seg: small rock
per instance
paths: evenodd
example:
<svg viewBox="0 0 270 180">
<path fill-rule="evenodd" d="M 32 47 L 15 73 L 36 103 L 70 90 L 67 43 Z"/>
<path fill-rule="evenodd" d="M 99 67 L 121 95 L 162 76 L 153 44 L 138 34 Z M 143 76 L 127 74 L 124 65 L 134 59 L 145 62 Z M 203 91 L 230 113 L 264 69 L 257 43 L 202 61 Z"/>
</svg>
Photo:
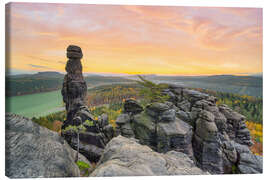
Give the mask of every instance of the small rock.
<svg viewBox="0 0 270 180">
<path fill-rule="evenodd" d="M 121 114 L 117 117 L 116 122 L 117 125 L 122 125 L 130 122 L 130 116 L 128 114 L 124 113 L 122 114 Z"/>
<path fill-rule="evenodd" d="M 133 99 L 127 99 L 126 101 L 125 99 L 124 106 L 124 112 L 126 113 L 137 114 L 143 111 L 143 109 L 139 104 L 138 102 Z"/>
</svg>

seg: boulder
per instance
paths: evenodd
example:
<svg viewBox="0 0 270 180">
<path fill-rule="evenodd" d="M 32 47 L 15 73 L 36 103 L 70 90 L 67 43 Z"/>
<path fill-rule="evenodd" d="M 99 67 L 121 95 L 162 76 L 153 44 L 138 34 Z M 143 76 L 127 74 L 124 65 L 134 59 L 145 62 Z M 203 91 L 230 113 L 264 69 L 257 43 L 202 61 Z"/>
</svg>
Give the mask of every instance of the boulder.
<svg viewBox="0 0 270 180">
<path fill-rule="evenodd" d="M 131 125 L 132 121 L 131 123 L 131 115 L 133 118 L 134 114 L 130 114 L 130 115 L 126 113 L 122 113 L 124 114 L 121 114 L 117 117 L 116 122 L 117 125 L 116 130 L 118 132 L 117 135 L 119 135 L 119 134 L 125 137 L 133 137 L 135 136 Z"/>
<path fill-rule="evenodd" d="M 76 153 L 67 143 L 63 138 L 56 133 L 38 125 L 30 120 L 21 116 L 10 114 L 6 114 L 6 167 L 5 172 L 7 177 L 14 178 L 33 178 L 44 177 L 48 178 L 55 177 L 73 177 L 80 176 L 80 172 L 78 167 L 75 162 Z M 86 161 L 84 157 L 79 153 L 79 159 L 85 161 Z"/>
<path fill-rule="evenodd" d="M 213 114 L 207 111 L 203 110 L 199 115 L 199 119 L 197 119 L 196 124 L 196 128 L 195 132 L 202 140 L 207 141 L 215 141 L 217 140 L 217 136 L 218 130 L 214 121 L 214 117 Z"/>
<path fill-rule="evenodd" d="M 135 139 L 119 136 L 112 139 L 106 146 L 104 153 L 97 166 L 90 176 L 97 176 L 101 177 L 108 176 L 143 176 L 176 175 L 188 175 L 203 174 L 207 174 L 195 166 L 194 162 L 186 155 L 180 152 L 170 151 L 165 154 L 161 154 L 154 151 L 147 146 L 140 145 Z"/>
<path fill-rule="evenodd" d="M 146 106 L 146 111 L 149 115 L 154 117 L 157 116 L 158 116 L 163 112 L 170 109 L 168 105 L 164 103 L 155 102 L 155 103 L 150 104 Z"/>
<path fill-rule="evenodd" d="M 222 174 L 224 173 L 223 160 L 223 153 L 219 143 L 215 141 L 205 141 L 196 134 L 195 133 L 193 140 L 193 146 L 194 156 L 196 159 L 198 163 L 198 166 L 207 171 L 213 174 Z"/>
<path fill-rule="evenodd" d="M 155 149 L 157 145 L 156 138 L 156 128 L 155 121 L 156 121 L 153 117 L 144 112 L 141 113 L 134 116 L 133 124 L 132 125 L 134 132 L 136 138 L 139 139 L 140 143 L 144 145 L 147 145 L 152 148 Z"/>
<path fill-rule="evenodd" d="M 251 153 L 241 153 L 239 159 L 238 165 L 237 167 L 239 172 L 243 174 L 255 174 L 262 173 L 262 170 L 263 160 L 261 156 L 255 155 Z"/>
<path fill-rule="evenodd" d="M 176 118 L 172 121 L 157 121 L 156 117 L 151 116 L 147 112 L 143 112 L 134 116 L 133 127 L 134 133 L 136 138 L 139 139 L 141 144 L 144 144 L 149 146 L 153 149 L 159 152 L 167 152 L 173 150 L 186 153 L 191 157 L 193 156 L 192 146 L 191 142 L 193 133 L 192 131 L 192 127 L 180 119 Z"/>
<path fill-rule="evenodd" d="M 81 48 L 78 46 L 73 45 L 69 45 L 67 49 L 67 54 L 66 54 L 68 58 L 73 59 L 81 59 L 83 56 Z"/>
<path fill-rule="evenodd" d="M 143 109 L 136 100 L 132 99 L 127 99 L 126 101 L 125 99 L 124 106 L 124 112 L 127 113 L 135 114 L 139 113 L 143 111 Z"/>
<path fill-rule="evenodd" d="M 121 114 L 117 117 L 116 122 L 116 124 L 121 126 L 122 125 L 130 122 L 130 116 L 126 113 L 122 113 L 124 114 Z"/>
<path fill-rule="evenodd" d="M 175 121 L 171 121 L 166 123 L 164 122 L 158 123 L 157 128 L 157 147 L 158 147 L 157 151 L 160 152 L 167 152 L 173 150 L 178 152 L 182 152 L 186 154 L 190 157 L 193 158 L 193 154 L 192 143 L 191 144 L 193 133 L 193 129 L 190 125 L 183 121 L 177 118 L 176 117 Z"/>
</svg>

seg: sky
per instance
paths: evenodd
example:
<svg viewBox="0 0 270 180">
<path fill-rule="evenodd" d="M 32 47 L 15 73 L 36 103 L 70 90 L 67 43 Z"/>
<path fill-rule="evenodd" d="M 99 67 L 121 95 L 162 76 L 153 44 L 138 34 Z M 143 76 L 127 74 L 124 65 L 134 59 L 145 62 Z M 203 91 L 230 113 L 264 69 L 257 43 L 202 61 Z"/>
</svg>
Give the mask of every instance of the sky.
<svg viewBox="0 0 270 180">
<path fill-rule="evenodd" d="M 29 3 L 9 3 L 10 11 L 6 11 L 6 16 L 10 19 L 9 30 L 10 40 L 8 44 L 10 48 L 9 57 L 5 62 L 12 73 L 27 73 L 43 71 L 53 71 L 64 72 L 66 60 L 66 49 L 68 45 L 73 44 L 81 47 L 84 55 L 82 61 L 84 73 L 105 74 L 148 74 L 171 75 L 210 75 L 229 74 L 242 75 L 262 73 L 262 8 L 191 7 L 171 6 L 137 6 L 115 5 L 65 4 Z"/>
</svg>

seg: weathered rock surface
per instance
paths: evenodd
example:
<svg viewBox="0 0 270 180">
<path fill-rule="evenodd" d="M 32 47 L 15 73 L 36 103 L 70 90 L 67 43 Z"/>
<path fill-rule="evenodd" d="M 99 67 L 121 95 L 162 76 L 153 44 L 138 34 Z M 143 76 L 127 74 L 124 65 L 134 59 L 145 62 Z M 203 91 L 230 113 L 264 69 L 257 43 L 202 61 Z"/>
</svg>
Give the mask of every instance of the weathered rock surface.
<svg viewBox="0 0 270 180">
<path fill-rule="evenodd" d="M 62 129 L 65 129 L 67 126 L 72 125 L 78 125 L 76 124 L 80 123 L 73 119 L 78 110 L 82 105 L 83 107 L 85 103 L 85 99 L 87 92 L 87 86 L 82 74 L 82 68 L 81 59 L 83 55 L 80 47 L 73 45 L 69 45 L 67 49 L 67 56 L 69 59 L 67 62 L 65 69 L 67 73 L 64 78 L 63 86 L 61 91 L 63 98 L 63 100 L 66 106 L 67 115 L 67 119 L 63 124 Z"/>
<path fill-rule="evenodd" d="M 194 162 L 186 155 L 184 153 L 173 151 L 168 152 L 165 154 L 161 154 L 154 151 L 147 146 L 140 145 L 136 139 L 119 136 L 112 139 L 106 146 L 104 153 L 101 158 L 96 168 L 90 176 L 138 176 L 179 175 L 187 175 L 208 174 L 195 166 Z"/>
<path fill-rule="evenodd" d="M 262 167 L 263 161 L 261 156 L 258 156 L 251 153 L 241 153 L 240 156 L 238 166 L 238 170 L 240 173 L 247 174 L 253 174 L 262 173 Z"/>
<path fill-rule="evenodd" d="M 226 130 L 227 134 L 229 135 L 230 139 L 234 140 L 240 144 L 251 146 L 253 143 L 251 140 L 250 132 L 249 131 L 246 126 L 245 121 L 245 117 L 242 115 L 236 112 L 231 109 L 226 105 L 220 105 L 219 108 L 220 112 L 223 113 L 227 120 L 228 127 Z"/>
<path fill-rule="evenodd" d="M 143 109 L 139 104 L 138 102 L 132 99 L 128 99 L 125 101 L 124 108 L 124 112 L 126 113 L 135 114 L 139 113 L 143 111 Z"/>
<path fill-rule="evenodd" d="M 76 150 L 79 145 L 79 152 L 83 154 L 88 160 L 92 161 L 97 162 L 101 156 L 104 148 L 107 142 L 114 136 L 113 131 L 113 127 L 109 124 L 107 115 L 103 114 L 96 122 L 85 104 L 85 98 L 87 94 L 87 86 L 82 74 L 82 68 L 81 59 L 83 55 L 80 47 L 74 45 L 70 45 L 67 49 L 67 57 L 70 59 L 67 61 L 66 68 L 67 73 L 65 76 L 63 84 L 62 91 L 63 100 L 66 105 L 67 117 L 62 126 L 61 134 L 66 140 L 70 145 L 70 146 Z"/>
<path fill-rule="evenodd" d="M 79 152 L 83 154 L 88 160 L 95 162 L 97 162 L 101 156 L 103 152 L 103 150 L 106 144 L 109 140 L 109 137 L 106 137 L 104 133 L 102 133 L 106 131 L 109 134 L 107 131 L 112 131 L 105 128 L 110 126 L 105 121 L 107 120 L 103 120 L 95 121 L 92 116 L 87 107 L 83 106 L 81 106 L 76 113 L 73 120 L 77 123 L 77 126 L 69 126 L 62 130 L 61 134 L 73 149 L 77 150 L 78 142 L 77 135 L 78 137 L 78 131 L 79 125 L 81 125 L 85 128 L 83 131 L 83 129 L 79 131 Z M 98 125 L 105 125 L 104 127 Z"/>
<path fill-rule="evenodd" d="M 66 141 L 55 132 L 53 132 L 43 127 L 42 127 L 28 119 L 18 115 L 6 114 L 6 176 L 13 178 L 26 178 L 49 177 L 73 177 L 80 176 L 80 172 L 75 162 L 76 152 L 68 145 Z M 89 163 L 83 156 L 79 154 L 79 159 Z"/>
<path fill-rule="evenodd" d="M 216 106 L 217 98 L 206 94 L 176 86 L 169 85 L 169 89 L 163 92 L 170 95 L 170 102 L 166 102 L 162 103 L 158 102 L 147 105 L 144 111 L 131 116 L 130 114 L 124 113 L 119 116 L 116 121 L 118 133 L 126 137 L 135 137 L 141 144 L 149 146 L 155 151 L 165 153 L 169 151 L 174 151 L 186 153 L 191 159 L 196 159 L 197 165 L 204 170 L 214 174 L 232 173 L 237 168 L 239 173 L 247 173 L 262 172 L 262 166 L 258 166 L 259 160 L 248 148 L 252 143 L 249 131 L 245 125 L 245 117 L 229 108 L 227 105 Z M 240 161 L 241 157 L 249 157 L 248 160 Z M 259 169 L 250 168 L 255 166 Z M 244 153 L 248 155 L 245 156 L 241 155 Z M 250 161 L 248 166 L 246 161 Z"/>
<path fill-rule="evenodd" d="M 257 173 L 262 172 L 262 162 L 258 159 L 262 158 L 252 154 L 248 147 L 252 145 L 250 133 L 245 124 L 245 117 L 229 108 L 229 107 L 225 105 L 217 106 L 216 104 L 217 98 L 200 92 L 179 87 L 169 86 L 170 91 L 176 93 L 178 101 L 174 104 L 180 109 L 176 113 L 177 117 L 183 120 L 194 127 L 193 146 L 194 156 L 199 166 L 203 169 L 208 171 L 213 174 L 232 173 L 232 170 L 235 166 L 238 170 L 238 173 Z M 259 169 L 254 169 L 255 166 Z M 243 160 L 241 162 L 241 156 Z"/>
<path fill-rule="evenodd" d="M 169 102 L 164 103 L 154 103 L 147 106 L 145 111 L 138 113 L 134 115 L 130 115 L 126 113 L 121 114 L 116 120 L 117 128 L 120 134 L 125 137 L 134 137 L 140 140 L 141 144 L 147 145 L 158 152 L 167 152 L 173 150 L 186 153 L 191 157 L 193 157 L 192 145 L 191 142 L 193 133 L 192 131 L 192 127 L 180 119 L 177 118 L 175 111 L 173 108 L 173 104 Z"/>
</svg>

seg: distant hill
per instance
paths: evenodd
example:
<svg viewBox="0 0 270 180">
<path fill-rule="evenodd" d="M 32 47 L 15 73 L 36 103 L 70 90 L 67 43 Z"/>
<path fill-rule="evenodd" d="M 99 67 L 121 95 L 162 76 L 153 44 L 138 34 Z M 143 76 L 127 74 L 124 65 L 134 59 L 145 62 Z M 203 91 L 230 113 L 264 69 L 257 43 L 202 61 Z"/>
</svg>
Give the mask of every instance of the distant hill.
<svg viewBox="0 0 270 180">
<path fill-rule="evenodd" d="M 262 97 L 262 79 L 264 79 L 260 76 L 244 76 L 224 75 L 216 75 L 212 76 L 157 76 L 153 78 L 149 78 L 149 79 L 159 83 L 162 82 L 167 82 L 172 83 L 181 84 L 188 87 L 195 88 L 202 88 L 217 91 L 237 94 L 244 95 L 254 96 L 258 97 Z"/>
<path fill-rule="evenodd" d="M 14 75 L 6 76 L 6 96 L 13 96 L 20 95 L 37 93 L 42 92 L 46 92 L 61 89 L 63 81 L 64 76 L 65 75 L 58 72 L 53 72 L 47 71 L 49 72 L 39 72 L 35 74 L 28 74 Z M 85 80 L 88 85 L 95 85 L 105 83 L 112 83 L 127 82 L 125 83 L 134 82 L 131 80 L 119 77 L 113 77 L 96 75 L 93 75 L 85 77 Z"/>
<path fill-rule="evenodd" d="M 262 76 L 243 76 L 225 75 L 203 76 L 161 76 L 152 74 L 150 75 L 141 75 L 146 78 L 157 83 L 171 83 L 180 84 L 187 87 L 196 88 L 201 88 L 215 91 L 231 93 L 243 95 L 247 95 L 251 96 L 262 97 Z M 64 76 L 65 75 L 58 72 L 48 71 L 46 72 L 39 72 L 35 74 L 26 74 L 6 76 L 6 95 L 11 96 L 44 92 L 61 89 Z M 89 86 L 95 86 L 100 84 L 109 83 L 131 83 L 138 79 L 138 75 L 125 76 L 121 77 L 113 76 L 104 76 L 96 74 L 85 74 L 85 80 Z"/>
</svg>

